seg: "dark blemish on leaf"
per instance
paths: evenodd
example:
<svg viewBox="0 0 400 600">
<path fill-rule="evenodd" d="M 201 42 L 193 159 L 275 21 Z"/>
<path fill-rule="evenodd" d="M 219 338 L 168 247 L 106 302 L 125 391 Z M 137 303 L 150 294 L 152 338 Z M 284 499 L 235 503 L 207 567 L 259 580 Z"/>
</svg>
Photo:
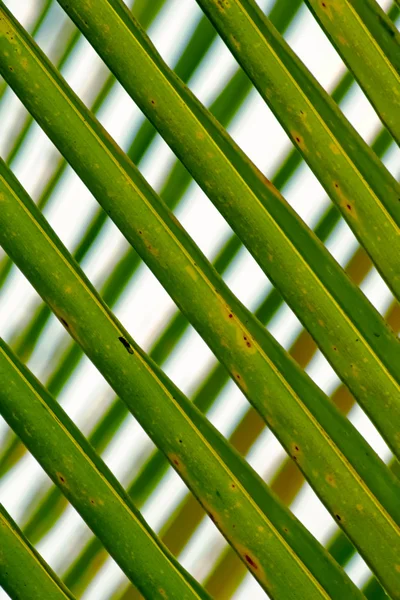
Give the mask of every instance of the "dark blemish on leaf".
<svg viewBox="0 0 400 600">
<path fill-rule="evenodd" d="M 255 569 L 259 568 L 257 566 L 257 565 L 251 557 L 247 554 L 245 554 L 245 558 L 249 565 Z"/>
<path fill-rule="evenodd" d="M 355 341 L 358 342 L 359 342 L 359 339 L 357 337 Z"/>
<path fill-rule="evenodd" d="M 352 209 L 350 204 L 347 204 L 346 206 L 349 211 L 353 210 Z"/>
<path fill-rule="evenodd" d="M 336 352 L 337 351 L 337 347 L 335 346 L 333 346 L 333 350 Z"/>
<path fill-rule="evenodd" d="M 380 334 L 374 333 L 374 336 L 378 338 L 380 337 Z"/>
<path fill-rule="evenodd" d="M 233 314 L 231 312 L 228 316 L 229 318 L 233 318 Z"/>
<path fill-rule="evenodd" d="M 239 381 L 241 378 L 239 374 L 236 374 L 236 377 Z"/>
<path fill-rule="evenodd" d="M 9 69 L 11 71 L 15 70 L 13 68 L 13 67 L 10 66 Z"/>
<path fill-rule="evenodd" d="M 129 354 L 134 354 L 134 352 L 131 346 L 127 340 L 123 337 L 122 336 L 118 338 L 119 340 L 127 350 Z"/>
<path fill-rule="evenodd" d="M 93 505 L 97 504 L 96 503 L 94 499 L 90 499 L 90 503 Z"/>
<path fill-rule="evenodd" d="M 181 444 L 182 443 L 182 439 L 179 439 L 179 443 Z"/>
<path fill-rule="evenodd" d="M 138 234 L 139 232 L 139 235 L 142 235 L 142 230 L 139 230 Z"/>
<path fill-rule="evenodd" d="M 339 188 L 339 187 L 338 183 L 333 184 L 335 185 L 335 188 Z"/>
<path fill-rule="evenodd" d="M 59 475 L 59 479 L 61 483 L 65 483 L 65 478 L 61 475 Z"/>
<path fill-rule="evenodd" d="M 177 459 L 173 459 L 173 463 L 177 466 L 179 466 L 180 463 L 179 462 Z"/>
<path fill-rule="evenodd" d="M 298 458 L 297 455 L 300 451 L 300 449 L 298 445 L 292 445 L 293 451 L 292 457 L 296 462 Z"/>
<path fill-rule="evenodd" d="M 155 105 L 155 101 L 153 100 L 151 100 L 151 104 L 154 105 Z"/>
<path fill-rule="evenodd" d="M 341 518 L 339 514 L 335 514 L 336 519 L 339 521 L 341 521 Z"/>
<path fill-rule="evenodd" d="M 65 327 L 66 328 L 68 329 L 69 327 L 68 323 L 67 322 L 67 321 L 62 318 L 60 319 L 62 323 Z"/>
<path fill-rule="evenodd" d="M 232 490 L 233 489 L 237 488 L 236 487 L 236 486 L 233 482 L 231 485 Z"/>
</svg>

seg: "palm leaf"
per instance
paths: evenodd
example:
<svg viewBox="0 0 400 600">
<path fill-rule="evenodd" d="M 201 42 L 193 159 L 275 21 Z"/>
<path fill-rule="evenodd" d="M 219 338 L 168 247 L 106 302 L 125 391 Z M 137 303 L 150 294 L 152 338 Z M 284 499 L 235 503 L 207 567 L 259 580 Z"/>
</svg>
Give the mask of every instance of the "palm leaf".
<svg viewBox="0 0 400 600">
<path fill-rule="evenodd" d="M 100 31 L 92 11 L 78 2 L 64 6 L 82 29 L 132 97 L 147 115 L 233 228 L 313 336 L 338 374 L 350 388 L 394 452 L 400 456 L 397 431 L 400 425 L 399 344 L 372 308 L 345 277 L 331 257 L 296 217 L 274 187 L 269 186 L 261 175 L 238 150 L 219 127 L 169 70 L 122 3 L 101 1 L 98 8 L 100 19 L 109 22 L 110 31 Z M 368 188 L 369 202 L 365 198 L 356 213 L 365 211 L 362 227 L 379 227 L 388 232 L 383 244 L 390 240 L 385 260 L 377 262 L 391 271 L 387 278 L 392 287 L 397 287 L 399 264 L 396 268 L 398 236 L 397 225 L 399 186 L 390 174 L 355 134 L 350 143 L 366 156 L 361 187 Z M 392 418 L 388 420 L 380 409 L 381 403 L 390 404 Z M 334 180 L 330 174 L 329 194 L 343 199 L 345 192 L 333 193 Z M 288 272 L 296 272 L 298 286 L 293 288 Z M 149 80 L 160 97 L 155 98 L 147 90 Z M 21 82 L 19 92 L 34 110 Z M 372 174 L 377 174 L 378 188 L 372 182 L 365 186 Z M 107 46 L 113 38 L 116 46 L 111 53 L 107 53 Z M 346 200 L 342 211 L 351 212 L 353 206 Z M 351 341 L 356 341 L 350 354 L 347 350 Z M 221 11 L 212 2 L 212 13 Z M 324 139 L 324 148 L 335 144 Z M 379 188 L 381 203 L 376 201 Z M 323 167 L 321 179 L 328 171 Z M 355 310 L 363 302 L 363 310 Z M 347 170 L 340 167 L 340 175 Z M 254 29 L 250 23 L 249 34 Z M 173 127 L 166 127 L 172 120 Z M 325 327 L 329 319 L 331 326 Z"/>
<path fill-rule="evenodd" d="M 286 584 L 278 573 L 270 571 L 274 555 L 295 564 L 299 570 L 298 588 L 317 597 L 324 592 L 319 581 L 310 575 L 318 562 L 328 570 L 336 567 L 319 550 L 298 523 L 296 535 L 291 540 L 283 539 L 278 531 L 293 528 L 293 517 L 285 513 L 247 465 L 234 454 L 224 440 L 141 350 L 103 303 L 82 273 L 78 271 L 67 252 L 22 188 L 3 163 L 0 183 L 3 208 L 2 217 L 7 220 L 8 226 L 1 238 L 2 245 L 33 283 L 67 329 L 72 334 L 151 437 L 211 515 L 217 525 L 232 542 L 243 561 L 247 563 L 262 586 L 267 589 Z M 24 218 L 25 242 L 17 248 L 12 241 L 12 220 Z M 391 488 L 400 485 L 383 467 L 380 485 L 384 486 L 390 503 Z M 32 251 L 36 245 L 38 252 L 44 251 L 48 271 L 41 270 L 40 277 L 35 264 L 37 259 Z M 178 434 L 172 437 L 164 427 L 170 415 Z M 337 587 L 339 580 L 328 575 L 322 585 Z M 374 499 L 378 520 L 387 518 L 386 513 Z M 242 527 L 259 531 L 260 535 L 250 539 L 248 533 L 241 533 Z M 296 551 L 307 549 L 302 563 L 297 557 Z M 50 290 L 45 282 L 51 272 L 53 276 Z M 350 582 L 341 577 L 339 585 L 349 586 Z M 215 494 L 207 491 L 212 489 L 211 484 L 216 490 Z M 302 537 L 307 544 L 298 544 Z M 99 348 L 105 348 L 107 353 L 99 352 Z M 379 470 L 379 460 L 375 459 L 376 466 Z M 29 238 L 29 252 L 26 243 Z M 250 485 L 251 497 L 247 490 Z"/>
<path fill-rule="evenodd" d="M 55 70 L 4 6 L 0 5 L 0 72 L 32 113 L 19 123 L 6 155 L 11 166 L 23 152 L 36 119 L 100 202 L 73 254 L 78 263 L 90 255 L 110 215 L 130 243 L 96 293 L 11 172 L 1 163 L 0 242 L 9 254 L 0 259 L 0 286 L 10 286 L 13 259 L 48 304 L 35 302 L 34 309 L 9 341 L 22 359 L 30 360 L 55 314 L 79 345 L 65 340 L 49 364 L 46 386 L 57 396 L 65 388 L 86 353 L 118 394 L 91 430 L 89 441 L 99 453 L 105 451 L 132 411 L 161 451 L 151 452 L 139 471 L 133 462 L 125 479 L 127 494 L 67 416 L 3 342 L 1 409 L 12 427 L 57 484 L 64 464 L 61 422 L 83 452 L 78 460 L 89 455 L 95 466 L 81 481 L 77 473 L 68 473 L 74 492 L 47 486 L 27 504 L 22 534 L 5 512 L 5 519 L 18 534 L 6 542 L 17 549 L 4 586 L 17 596 L 26 579 L 17 577 L 22 565 L 34 573 L 42 561 L 23 536 L 36 544 L 53 526 L 71 500 L 95 534 L 67 570 L 63 578 L 73 593 L 82 594 L 110 553 L 138 588 L 117 586 L 112 598 L 164 597 L 165 589 L 154 583 L 154 562 L 164 560 L 168 591 L 173 597 L 188 593 L 229 599 L 249 570 L 271 597 L 362 597 L 341 569 L 358 550 L 374 572 L 361 589 L 367 597 L 385 598 L 384 586 L 394 599 L 400 586 L 396 558 L 399 541 L 398 481 L 340 411 L 347 414 L 355 402 L 351 391 L 394 451 L 398 450 L 398 306 L 394 301 L 383 320 L 358 288 L 375 264 L 393 292 L 397 294 L 398 185 L 379 159 L 391 145 L 391 135 L 383 129 L 369 149 L 271 25 L 283 33 L 302 3 L 277 0 L 267 20 L 253 2 L 199 2 L 246 71 L 237 70 L 208 112 L 185 87 L 217 34 L 201 12 L 191 38 L 172 73 L 120 0 L 100 0 L 95 20 L 83 1 L 77 0 L 64 6 L 114 74 L 102 70 L 92 111 L 99 111 L 115 86 L 115 74 L 150 120 L 140 119 L 126 154 L 138 165 L 160 132 L 178 157 L 161 187 L 161 200 L 59 75 L 81 36 L 67 19 L 54 55 Z M 350 69 L 331 95 L 339 103 L 357 78 L 388 131 L 397 138 L 396 91 L 398 72 L 398 35 L 392 23 L 400 11 L 393 5 L 387 17 L 373 0 L 341 2 L 343 29 L 354 45 L 344 48 L 336 22 L 333 27 L 318 3 L 308 2 Z M 296 145 L 281 162 L 270 184 L 224 132 L 252 88 L 252 79 Z M 183 312 L 174 312 L 146 356 L 106 306 L 114 306 L 144 259 Z M 331 205 L 311 233 L 278 192 L 300 167 L 304 157 L 361 241 L 343 272 L 322 245 L 340 222 L 340 212 Z M 236 232 L 224 240 L 211 266 L 171 213 L 191 184 L 191 173 Z M 80 494 L 90 480 L 93 492 L 99 490 L 95 472 L 103 473 L 154 542 L 154 553 L 141 571 L 127 556 L 127 547 L 119 538 L 120 526 L 103 514 L 99 525 Z M 190 403 L 153 362 L 164 364 L 192 324 L 218 358 L 197 385 Z M 168 553 L 179 555 L 208 514 L 234 549 L 225 552 L 205 583 L 206 593 Z M 278 288 L 268 288 L 253 317 L 221 279 L 240 252 L 242 241 Z M 305 476 L 340 526 L 324 550 L 272 493 L 289 505 L 302 487 Z M 160 542 L 137 512 L 171 470 L 170 463 L 195 495 L 186 495 L 160 529 Z M 199 412 L 207 412 L 225 387 L 230 375 L 252 404 L 226 441 Z M 279 467 L 268 488 L 233 448 L 245 457 L 267 424 L 290 455 Z M 305 326 L 286 353 L 264 329 L 286 300 Z M 304 372 L 319 346 L 344 382 L 328 399 Z M 65 158 L 56 158 L 51 176 L 42 186 L 38 207 L 47 209 L 68 168 Z M 305 97 L 317 127 L 294 136 L 291 102 Z M 0 456 L 0 473 L 7 473 L 26 451 L 19 438 L 7 433 Z M 144 28 L 150 24 L 166 1 L 136 0 L 132 10 Z M 42 3 L 30 25 L 35 36 L 53 3 Z M 348 209 L 339 203 L 346 185 L 357 191 Z M 328 131 L 343 154 L 337 159 L 324 141 Z M 278 86 L 279 94 L 270 97 L 262 80 L 267 72 L 268 85 Z M 319 162 L 303 143 L 309 137 L 322 158 Z M 277 51 L 282 71 L 265 58 Z M 33 576 L 28 597 L 41 597 Z M 128 542 L 132 555 L 138 547 L 133 529 Z M 40 423 L 43 405 L 55 419 Z M 51 572 L 52 593 L 64 588 Z M 263 41 L 255 46 L 254 23 L 262 33 Z M 356 41 L 364 44 L 364 55 L 353 52 Z M 388 235 L 376 241 L 378 227 L 388 229 Z M 300 96 L 288 92 L 293 81 Z M 293 267 L 303 279 L 293 280 Z M 396 474 L 398 462 L 389 464 Z M 332 174 L 339 185 L 333 189 Z"/>
<path fill-rule="evenodd" d="M 87 133 L 101 141 L 98 157 L 77 155 L 74 150 L 75 145 L 60 143 L 63 149 L 103 206 L 137 250 L 229 371 L 231 375 L 277 435 L 287 450 L 299 463 L 304 473 L 332 514 L 342 525 L 355 542 L 366 559 L 370 563 L 371 535 L 380 540 L 384 538 L 392 548 L 397 539 L 397 484 L 369 448 L 364 449 L 364 440 L 360 437 L 356 440 L 357 432 L 343 434 L 350 425 L 327 403 L 322 403 L 311 383 L 291 362 L 283 363 L 285 357 L 273 341 L 209 268 L 204 258 L 155 198 L 127 162 L 123 167 L 116 150 L 108 144 L 98 125 L 89 126 L 91 116 L 87 116 L 84 122 L 75 120 L 75 114 L 66 104 L 62 111 L 63 123 L 71 115 L 70 127 L 79 132 L 79 122 L 83 124 L 82 137 Z M 363 516 L 357 506 L 363 506 L 363 513 L 368 512 L 376 526 L 360 533 L 359 521 Z M 380 574 L 386 571 L 389 583 L 393 576 L 393 568 L 382 555 L 372 560 L 378 561 Z M 293 439 L 292 433 L 298 428 L 303 431 L 304 441 Z M 350 508 L 343 498 L 344 489 L 355 503 Z M 185 290 L 182 285 L 181 272 L 189 273 Z M 34 76 L 40 86 L 46 86 L 45 81 L 39 73 Z M 131 200 L 132 192 L 136 193 L 138 204 L 133 206 Z M 72 334 L 85 349 L 84 341 L 77 333 Z M 52 92 L 47 95 L 52 104 L 58 101 Z M 30 73 L 35 66 L 26 53 Z M 269 402 L 267 406 L 260 396 L 260 388 Z M 62 320 L 71 318 L 64 307 Z M 303 451 L 302 446 L 308 447 L 310 461 Z M 365 463 L 365 453 L 370 456 L 371 466 Z M 343 442 L 349 437 L 354 441 L 350 446 Z M 117 206 L 112 200 L 117 192 L 119 201 Z M 110 381 L 102 361 L 102 373 Z M 116 190 L 115 185 L 119 180 L 121 187 Z M 319 472 L 326 472 L 323 479 L 319 476 Z M 203 327 L 208 317 L 209 327 Z M 105 192 L 111 182 L 113 188 Z"/>
</svg>

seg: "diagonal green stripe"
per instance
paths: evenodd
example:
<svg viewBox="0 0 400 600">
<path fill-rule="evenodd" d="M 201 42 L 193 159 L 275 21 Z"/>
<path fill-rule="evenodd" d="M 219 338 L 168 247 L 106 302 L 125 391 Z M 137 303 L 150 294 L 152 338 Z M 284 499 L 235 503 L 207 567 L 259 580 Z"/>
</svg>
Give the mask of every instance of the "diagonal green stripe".
<svg viewBox="0 0 400 600">
<path fill-rule="evenodd" d="M 74 597 L 24 536 L 1 503 L 0 506 L 0 585 L 11 598 L 24 598 L 33 600 L 43 598 L 50 600 L 74 600 Z"/>
</svg>

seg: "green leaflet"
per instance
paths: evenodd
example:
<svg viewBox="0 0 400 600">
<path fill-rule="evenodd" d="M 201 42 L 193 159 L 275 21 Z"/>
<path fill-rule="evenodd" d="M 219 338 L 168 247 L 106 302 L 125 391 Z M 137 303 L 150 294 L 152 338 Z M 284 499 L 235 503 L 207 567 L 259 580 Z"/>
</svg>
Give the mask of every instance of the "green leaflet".
<svg viewBox="0 0 400 600">
<path fill-rule="evenodd" d="M 337 205 L 360 242 L 366 249 L 386 282 L 400 300 L 400 206 L 399 202 L 400 186 L 394 179 L 348 122 L 329 96 L 317 82 L 252 0 L 234 0 L 228 4 L 222 3 L 223 10 L 212 0 L 198 0 L 233 53 L 318 178 L 328 194 Z M 400 98 L 399 87 L 393 89 L 391 97 Z M 332 3 L 327 2 L 326 6 L 332 10 Z"/>
<path fill-rule="evenodd" d="M 0 585 L 11 598 L 22 598 L 26 600 L 39 600 L 39 598 L 46 598 L 46 600 L 74 600 L 74 597 L 24 536 L 10 516 L 0 503 Z"/>
<path fill-rule="evenodd" d="M 34 21 L 33 26 L 31 31 L 29 31 L 34 39 L 46 18 L 49 11 L 54 0 L 45 0 Z M 3 79 L 0 83 L 0 101 L 1 101 L 7 89 L 7 83 Z"/>
<path fill-rule="evenodd" d="M 53 61 L 58 71 L 62 71 L 65 64 L 73 52 L 81 36 L 81 32 L 75 28 L 75 26 L 68 22 L 61 32 L 64 39 L 59 45 L 62 50 L 57 61 Z M 147 29 L 151 24 L 167 0 L 154 0 L 150 3 L 136 0 L 133 3 L 132 12 L 141 24 L 143 28 Z M 20 130 L 6 158 L 7 165 L 11 166 L 24 143 L 31 128 L 34 122 L 33 118 L 29 115 Z M 93 103 L 93 112 L 97 112 L 110 92 L 115 83 L 115 79 L 112 75 L 108 75 Z M 207 25 L 199 28 L 198 36 L 204 37 L 208 31 L 207 28 L 213 32 L 213 38 L 217 34 L 205 16 L 201 21 L 206 21 Z M 206 46 L 205 51 L 209 48 Z"/>
<path fill-rule="evenodd" d="M 141 350 L 105 305 L 10 171 L 1 162 L 0 195 L 0 242 L 66 327 L 141 424 L 157 446 L 161 448 L 171 463 L 248 567 L 264 589 L 277 598 L 301 598 L 361 597 L 357 589 L 309 533 L 271 494 L 260 478 L 231 448 L 226 441 Z M 24 415 L 23 423 L 19 418 L 14 424 L 27 446 L 33 434 Z M 74 478 L 75 461 L 68 461 L 63 462 L 64 471 L 69 464 L 66 480 Z M 378 517 L 379 525 L 391 540 L 391 550 L 394 541 L 384 522 Z M 46 450 L 45 454 L 52 465 L 54 454 Z M 62 410 L 55 405 L 52 410 L 59 416 Z M 9 423 L 13 416 L 12 408 L 6 417 Z M 379 509 L 379 513 L 386 522 L 385 512 Z M 373 499 L 374 511 L 378 506 Z"/>
<path fill-rule="evenodd" d="M 98 0 L 95 13 L 81 0 L 67 3 L 59 0 L 127 90 L 153 123 L 236 232 L 314 338 L 340 377 L 349 387 L 394 452 L 400 457 L 400 345 L 362 294 L 351 284 L 337 264 L 260 172 L 255 168 L 193 96 L 167 67 L 130 14 L 118 0 Z M 400 212 L 400 205 L 397 200 L 399 187 L 369 148 L 366 152 L 369 177 L 374 171 L 379 181 L 385 182 L 385 197 L 395 213 Z M 386 229 L 381 241 L 389 249 L 391 258 L 385 265 L 394 272 L 393 282 L 400 277 L 396 264 L 400 256 L 394 250 L 398 242 L 387 244 L 391 236 Z M 54 129 L 60 135 L 59 124 L 47 123 L 37 113 L 37 118 L 55 142 Z M 25 84 L 13 77 L 14 87 L 35 110 L 24 90 Z M 106 20 L 110 28 L 106 37 L 97 22 Z M 380 222 L 368 216 L 368 227 L 378 227 Z M 76 165 L 77 170 L 83 179 L 83 169 Z M 114 221 L 116 212 L 110 208 Z M 326 174 L 325 163 L 321 169 Z"/>
<path fill-rule="evenodd" d="M 42 93 L 39 119 L 43 126 L 53 124 L 52 136 L 58 145 L 65 131 L 74 131 L 74 140 L 64 139 L 61 146 L 79 173 L 144 259 L 227 368 L 290 454 L 295 459 L 322 500 L 389 588 L 396 588 L 398 576 L 394 571 L 391 558 L 392 550 L 399 541 L 398 531 L 390 516 L 398 513 L 398 483 L 354 428 L 327 402 L 326 398 L 246 309 L 242 306 L 218 277 L 204 257 L 143 179 L 87 111 L 83 121 L 80 112 L 85 110 L 53 70 L 51 77 L 57 77 L 58 90 L 43 74 L 38 64 L 40 53 L 35 52 L 35 62 L 28 51 L 24 55 L 28 63 L 28 77 L 35 71 L 35 81 Z M 91 354 L 86 345 L 89 340 L 79 332 L 88 328 L 79 313 L 79 329 L 75 321 L 69 331 L 95 363 L 97 358 L 101 359 L 101 371 L 117 392 L 116 371 L 109 372 L 110 365 L 100 353 Z M 61 312 L 51 294 L 47 299 L 58 316 L 69 323 L 71 318 L 64 307 Z M 26 48 L 27 41 L 20 42 L 20 34 L 13 25 L 14 40 L 21 52 Z M 371 551 L 375 543 L 385 544 L 388 552 L 377 555 Z M 367 529 L 362 526 L 367 512 L 373 525 Z M 76 306 L 68 304 L 68 312 L 76 313 Z M 50 101 L 49 112 L 45 109 L 45 97 Z M 33 110 L 35 95 L 30 96 Z M 133 192 L 139 202 L 132 202 Z M 86 331 L 90 341 L 94 334 Z M 86 147 L 91 147 L 90 156 L 86 152 Z M 12 77 L 13 86 L 19 80 Z M 362 515 L 357 506 L 363 506 Z"/>
<path fill-rule="evenodd" d="M 17 135 L 13 141 L 12 145 L 8 151 L 5 160 L 7 164 L 11 167 L 29 134 L 34 123 L 32 116 L 28 113 Z M 64 51 L 61 55 L 59 60 L 56 64 L 56 69 L 61 70 L 64 64 L 76 46 L 81 36 L 79 31 L 72 24 L 68 23 L 68 27 L 64 28 L 62 33 L 66 40 L 66 46 Z"/>
<path fill-rule="evenodd" d="M 33 376 L 11 352 L 4 342 L 0 339 L 0 373 L 2 384 L 0 392 L 0 410 L 9 425 L 15 429 L 38 461 L 75 507 L 89 526 L 98 536 L 124 572 L 141 590 L 146 597 L 163 599 L 165 595 L 189 600 L 210 598 L 199 584 L 189 575 L 160 543 L 134 506 L 118 482 L 65 413 Z M 48 597 L 44 594 L 36 597 Z"/>
<path fill-rule="evenodd" d="M 387 127 L 399 145 L 400 143 L 400 35 L 395 26 L 375 0 L 340 0 L 321 2 L 317 0 L 306 0 L 309 7 L 347 65 L 351 70 L 382 121 Z"/>
</svg>

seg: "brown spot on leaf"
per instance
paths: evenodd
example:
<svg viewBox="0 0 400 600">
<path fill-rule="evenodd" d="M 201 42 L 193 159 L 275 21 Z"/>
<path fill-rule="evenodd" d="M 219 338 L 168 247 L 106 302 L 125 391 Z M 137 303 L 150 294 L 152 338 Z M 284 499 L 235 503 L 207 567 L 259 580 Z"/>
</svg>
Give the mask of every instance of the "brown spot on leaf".
<svg viewBox="0 0 400 600">
<path fill-rule="evenodd" d="M 258 569 L 258 565 L 257 564 L 249 554 L 245 554 L 245 559 L 250 566 L 254 569 L 256 570 Z"/>
<path fill-rule="evenodd" d="M 299 147 L 304 150 L 305 148 L 304 139 L 300 134 L 299 132 L 295 131 L 292 132 L 292 136 L 294 140 Z"/>
<path fill-rule="evenodd" d="M 299 445 L 296 443 L 292 443 L 291 448 L 291 452 L 292 458 L 296 461 L 297 461 L 301 453 L 301 451 Z"/>
<path fill-rule="evenodd" d="M 251 347 L 251 343 L 250 342 L 246 336 L 243 337 L 243 338 L 246 343 L 246 346 L 250 348 Z"/>
<path fill-rule="evenodd" d="M 60 482 L 60 483 L 65 484 L 66 482 L 66 480 L 63 474 L 60 473 L 56 473 L 57 476 Z"/>
<path fill-rule="evenodd" d="M 337 487 L 336 485 L 336 481 L 334 475 L 330 473 L 328 473 L 325 478 L 328 484 L 333 487 Z"/>
</svg>

